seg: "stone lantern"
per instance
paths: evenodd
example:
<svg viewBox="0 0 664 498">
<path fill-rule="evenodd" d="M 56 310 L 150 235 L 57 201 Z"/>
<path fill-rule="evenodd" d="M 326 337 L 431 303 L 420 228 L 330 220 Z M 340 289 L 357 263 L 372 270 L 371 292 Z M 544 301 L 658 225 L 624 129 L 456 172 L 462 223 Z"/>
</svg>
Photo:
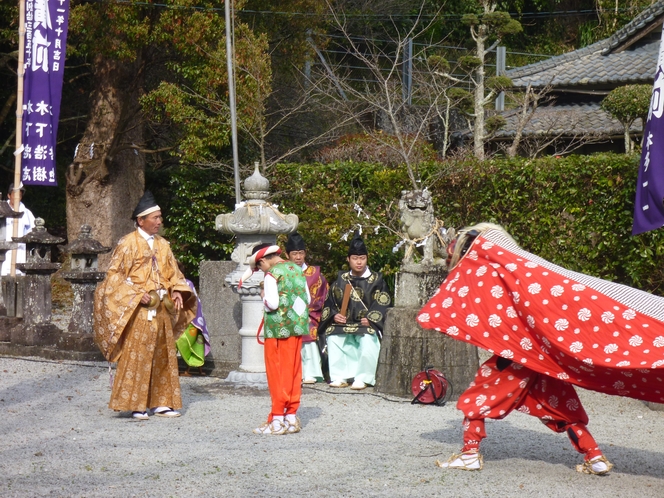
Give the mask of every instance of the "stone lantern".
<svg viewBox="0 0 664 498">
<path fill-rule="evenodd" d="M 299 222 L 297 215 L 280 213 L 277 206 L 269 204 L 266 200 L 269 196 L 269 181 L 260 174 L 258 162 L 256 163 L 254 173 L 244 180 L 244 192 L 246 200 L 237 205 L 234 213 L 218 215 L 216 219 L 216 229 L 223 233 L 234 234 L 236 238 L 236 246 L 231 256 L 232 260 L 237 263 L 236 269 L 227 276 L 225 282 L 240 295 L 242 308 L 242 325 L 239 331 L 241 338 L 241 362 L 238 371 L 231 371 L 227 380 L 241 384 L 265 384 L 266 380 L 263 347 L 257 340 L 257 334 L 263 314 L 263 303 L 260 295 L 263 273 L 258 271 L 238 289 L 238 282 L 247 267 L 246 263 L 255 246 L 262 243 L 276 244 L 276 235 L 290 233 L 296 230 Z"/>
<path fill-rule="evenodd" d="M 62 273 L 61 276 L 71 284 L 74 294 L 71 317 L 67 332 L 62 334 L 58 342 L 58 347 L 65 350 L 76 351 L 97 351 L 93 338 L 93 320 L 94 294 L 97 284 L 105 278 L 105 272 L 98 271 L 98 255 L 110 251 L 112 247 L 106 247 L 91 237 L 91 226 L 86 224 L 81 226 L 79 237 L 67 245 L 59 248 L 71 255 L 70 271 Z"/>
<path fill-rule="evenodd" d="M 56 237 L 47 232 L 43 219 L 37 218 L 35 222 L 35 228 L 23 237 L 13 238 L 14 242 L 26 243 L 26 262 L 17 264 L 17 268 L 25 273 L 25 281 L 23 318 L 23 323 L 11 330 L 11 343 L 31 346 L 51 346 L 57 343 L 61 331 L 51 322 L 52 314 L 52 298 L 51 275 L 60 268 L 62 264 L 52 262 L 51 257 L 52 247 L 65 241 L 62 237 Z"/>
</svg>

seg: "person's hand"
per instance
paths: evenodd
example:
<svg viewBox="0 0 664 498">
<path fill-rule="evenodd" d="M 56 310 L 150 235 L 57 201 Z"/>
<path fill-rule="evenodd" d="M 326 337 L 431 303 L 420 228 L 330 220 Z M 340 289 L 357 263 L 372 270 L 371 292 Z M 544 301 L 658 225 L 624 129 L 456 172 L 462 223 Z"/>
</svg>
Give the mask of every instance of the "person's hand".
<svg viewBox="0 0 664 498">
<path fill-rule="evenodd" d="M 371 326 L 369 320 L 365 317 L 363 318 L 361 318 L 360 323 L 362 326 L 369 327 Z"/>
<path fill-rule="evenodd" d="M 336 314 L 335 314 L 333 319 L 335 323 L 340 324 L 346 324 L 347 322 L 347 317 L 339 313 Z"/>
<path fill-rule="evenodd" d="M 144 293 L 142 297 L 141 298 L 140 303 L 146 305 L 150 302 L 151 298 L 151 297 L 148 293 Z"/>
<path fill-rule="evenodd" d="M 183 299 L 181 293 L 178 291 L 173 291 L 172 294 L 172 300 L 174 304 L 175 310 L 179 310 L 183 308 Z"/>
</svg>

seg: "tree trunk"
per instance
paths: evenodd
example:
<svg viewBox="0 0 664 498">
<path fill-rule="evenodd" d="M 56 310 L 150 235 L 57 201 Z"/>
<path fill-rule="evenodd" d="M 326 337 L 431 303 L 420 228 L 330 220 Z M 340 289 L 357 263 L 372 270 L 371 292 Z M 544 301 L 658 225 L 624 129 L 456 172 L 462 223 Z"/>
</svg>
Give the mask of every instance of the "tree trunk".
<svg viewBox="0 0 664 498">
<path fill-rule="evenodd" d="M 516 157 L 518 151 L 525 127 L 529 121 L 528 116 L 531 91 L 533 95 L 533 106 L 532 113 L 535 112 L 537 105 L 535 94 L 532 90 L 531 84 L 528 84 L 524 97 L 523 106 L 519 117 L 517 120 L 517 125 L 514 139 L 507 151 L 507 156 L 511 158 Z"/>
<path fill-rule="evenodd" d="M 93 237 L 106 246 L 114 247 L 120 237 L 134 229 L 130 216 L 144 190 L 144 156 L 134 147 L 143 143 L 140 107 L 138 101 L 142 73 L 140 59 L 133 63 L 121 62 L 97 57 L 94 63 L 93 77 L 97 85 L 91 96 L 89 119 L 82 139 L 77 148 L 74 159 L 67 172 L 67 205 L 66 210 L 69 241 L 76 239 L 83 224 L 91 225 Z M 101 271 L 106 270 L 111 254 L 100 255 L 99 264 Z"/>
<path fill-rule="evenodd" d="M 476 41 L 477 58 L 481 61 L 476 71 L 474 106 L 474 154 L 477 159 L 482 160 L 485 158 L 484 148 L 485 136 L 485 128 L 484 124 L 485 120 L 484 104 L 485 96 L 485 87 L 484 83 L 485 71 L 484 65 L 485 57 L 485 48 L 484 43 L 486 39 L 487 27 L 481 24 L 478 28 L 478 35 Z"/>
<path fill-rule="evenodd" d="M 630 124 L 625 124 L 624 129 L 625 154 L 628 155 L 633 151 L 633 147 L 632 142 L 630 135 Z"/>
</svg>

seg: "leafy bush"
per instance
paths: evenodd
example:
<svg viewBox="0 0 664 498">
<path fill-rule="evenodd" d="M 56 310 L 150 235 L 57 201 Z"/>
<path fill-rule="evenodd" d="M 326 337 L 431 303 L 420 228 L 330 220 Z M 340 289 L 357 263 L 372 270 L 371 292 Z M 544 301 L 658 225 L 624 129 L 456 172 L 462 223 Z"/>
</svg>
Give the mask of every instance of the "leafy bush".
<svg viewBox="0 0 664 498">
<path fill-rule="evenodd" d="M 525 249 L 564 267 L 653 292 L 660 292 L 664 282 L 664 270 L 659 263 L 664 253 L 664 232 L 659 230 L 631 237 L 634 195 L 638 166 L 637 157 L 620 154 L 602 154 L 591 156 L 569 156 L 565 158 L 468 160 L 421 163 L 422 184 L 432 192 L 435 215 L 449 227 L 460 227 L 481 222 L 493 222 L 503 225 Z M 299 230 L 307 242 L 310 262 L 321 266 L 327 277 L 334 278 L 337 270 L 345 268 L 348 245 L 352 231 L 361 228 L 370 253 L 369 264 L 371 268 L 382 271 L 390 282 L 398 269 L 404 250 L 392 251 L 400 240 L 398 204 L 402 189 L 408 188 L 409 182 L 405 168 L 390 168 L 379 164 L 360 162 L 336 162 L 328 164 L 280 164 L 270 178 L 272 197 L 271 202 L 278 203 L 282 213 L 296 213 L 300 218 Z M 224 204 L 224 195 L 230 195 L 228 186 L 213 183 L 195 182 L 186 175 L 203 174 L 189 171 L 173 180 L 177 200 L 173 210 L 171 240 L 178 255 L 187 254 L 191 263 L 202 258 L 225 259 L 233 247 L 213 230 L 215 214 L 231 211 L 232 202 Z M 198 248 L 198 241 L 207 241 L 205 247 Z M 279 240 L 283 247 L 285 239 L 283 235 Z"/>
<path fill-rule="evenodd" d="M 171 175 L 167 193 L 161 194 L 159 198 L 171 198 L 170 202 L 163 207 L 167 225 L 165 231 L 176 258 L 184 264 L 187 278 L 198 277 L 199 262 L 205 260 L 228 260 L 234 248 L 232 236 L 218 232 L 215 228 L 215 219 L 218 214 L 232 212 L 235 202 L 235 194 L 233 188 L 233 182 L 226 179 L 215 169 L 181 168 Z"/>
<path fill-rule="evenodd" d="M 664 286 L 664 271 L 658 261 L 664 253 L 664 233 L 660 230 L 632 237 L 631 230 L 637 170 L 637 157 L 612 154 L 572 156 L 562 158 L 522 159 L 499 159 L 481 162 L 472 160 L 421 164 L 419 168 L 433 196 L 436 216 L 448 226 L 460 227 L 486 221 L 503 225 L 525 249 L 567 268 L 654 292 Z M 397 272 L 403 252 L 394 253 L 393 249 L 400 239 L 396 232 L 399 228 L 398 199 L 408 183 L 405 171 L 367 163 L 335 163 L 306 165 L 285 164 L 278 167 L 273 182 L 283 212 L 294 212 L 300 216 L 300 231 L 308 242 L 311 261 L 321 265 L 328 277 L 344 266 L 348 244 L 342 237 L 361 225 L 370 253 L 370 265 L 389 276 Z"/>
<path fill-rule="evenodd" d="M 634 85 L 627 85 L 615 88 L 602 100 L 601 107 L 622 123 L 629 127 L 637 118 L 642 118 L 644 124 L 648 114 L 652 92 L 652 85 L 640 84 Z"/>
</svg>

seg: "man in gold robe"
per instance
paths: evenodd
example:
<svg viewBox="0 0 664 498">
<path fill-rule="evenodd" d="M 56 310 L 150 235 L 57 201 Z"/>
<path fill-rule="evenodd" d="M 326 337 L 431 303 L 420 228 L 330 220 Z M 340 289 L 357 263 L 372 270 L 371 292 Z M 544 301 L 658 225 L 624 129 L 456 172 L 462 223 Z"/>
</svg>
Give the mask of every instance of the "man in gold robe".
<svg viewBox="0 0 664 498">
<path fill-rule="evenodd" d="M 95 295 L 94 316 L 95 341 L 107 360 L 118 363 L 108 408 L 118 411 L 131 411 L 134 419 L 147 420 L 150 414 L 165 417 L 179 417 L 178 409 L 182 406 L 175 341 L 195 315 L 197 304 L 171 250 L 168 242 L 157 234 L 162 222 L 161 211 L 150 192 L 146 191 L 132 215 L 137 229 L 122 238 L 115 249 L 104 281 L 98 285 Z"/>
</svg>

